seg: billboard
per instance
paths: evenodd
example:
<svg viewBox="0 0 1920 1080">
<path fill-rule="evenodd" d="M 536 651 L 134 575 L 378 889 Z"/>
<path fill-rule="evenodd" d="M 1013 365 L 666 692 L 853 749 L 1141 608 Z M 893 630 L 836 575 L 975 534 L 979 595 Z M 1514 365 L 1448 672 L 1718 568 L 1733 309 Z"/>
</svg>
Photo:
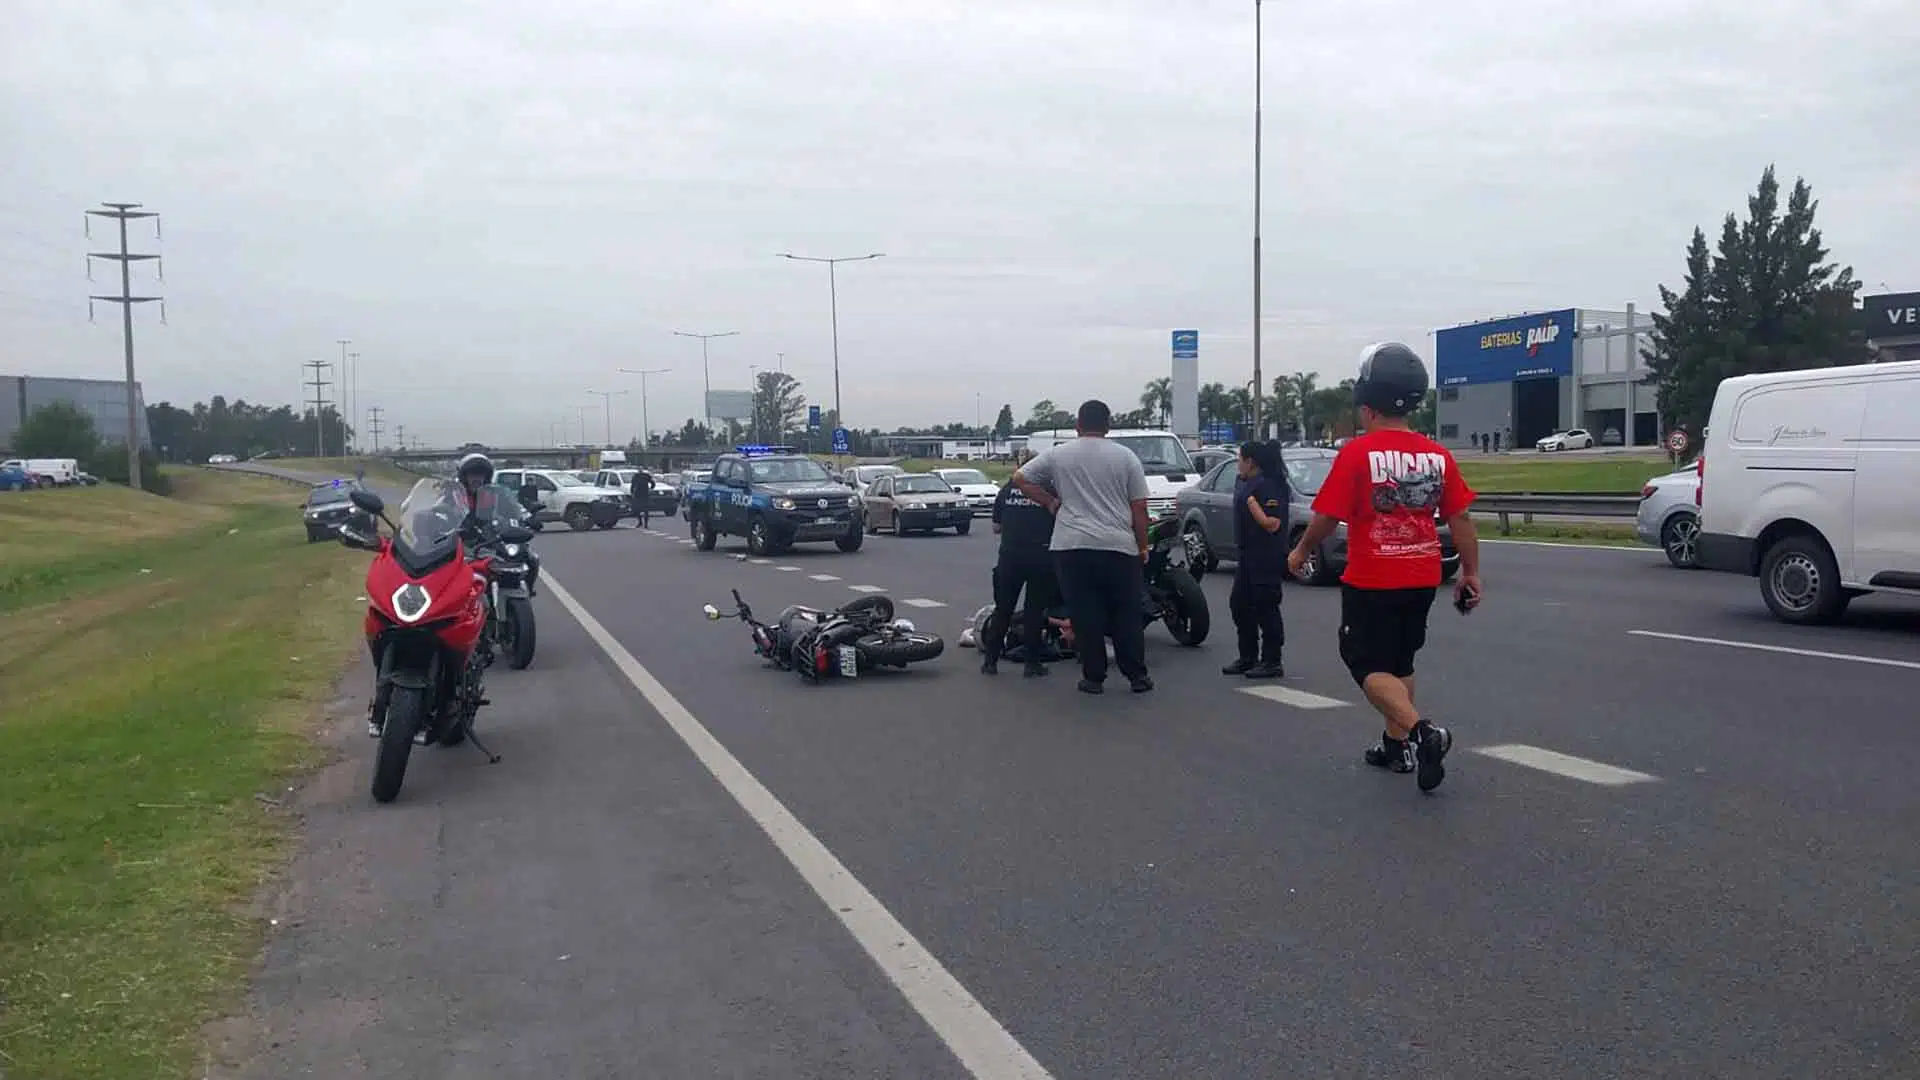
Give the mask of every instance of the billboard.
<svg viewBox="0 0 1920 1080">
<path fill-rule="evenodd" d="M 1575 310 L 1564 309 L 1439 330 L 1436 334 L 1435 363 L 1436 384 L 1441 387 L 1504 382 L 1533 377 L 1573 375 Z"/>
<path fill-rule="evenodd" d="M 752 391 L 744 390 L 733 391 L 725 390 L 712 390 L 706 392 L 706 416 L 724 420 L 741 420 L 750 419 L 753 413 L 754 395 Z"/>
<path fill-rule="evenodd" d="M 1169 421 L 1176 435 L 1197 437 L 1200 433 L 1198 403 L 1199 376 L 1198 372 L 1199 334 L 1198 330 L 1173 330 L 1171 334 L 1171 369 L 1170 373 L 1171 413 Z"/>
<path fill-rule="evenodd" d="M 1920 293 L 1907 293 L 1867 296 L 1862 298 L 1862 315 L 1865 326 L 1865 336 L 1870 340 L 1879 340 L 1920 336 Z"/>
</svg>

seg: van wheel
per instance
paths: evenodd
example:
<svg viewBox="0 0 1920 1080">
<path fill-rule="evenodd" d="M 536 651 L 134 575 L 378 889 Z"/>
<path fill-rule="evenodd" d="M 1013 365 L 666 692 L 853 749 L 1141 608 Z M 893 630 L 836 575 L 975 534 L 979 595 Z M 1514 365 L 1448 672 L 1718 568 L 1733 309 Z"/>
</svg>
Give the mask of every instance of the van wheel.
<svg viewBox="0 0 1920 1080">
<path fill-rule="evenodd" d="M 1819 538 L 1802 533 L 1788 536 L 1774 543 L 1763 557 L 1759 578 L 1763 600 L 1774 616 L 1784 622 L 1805 625 L 1829 624 L 1841 618 L 1851 598 L 1841 586 L 1836 562 L 1829 549 Z"/>
<path fill-rule="evenodd" d="M 579 532 L 588 531 L 594 527 L 594 517 L 591 509 L 582 503 L 566 507 L 562 518 L 572 531 Z"/>
</svg>

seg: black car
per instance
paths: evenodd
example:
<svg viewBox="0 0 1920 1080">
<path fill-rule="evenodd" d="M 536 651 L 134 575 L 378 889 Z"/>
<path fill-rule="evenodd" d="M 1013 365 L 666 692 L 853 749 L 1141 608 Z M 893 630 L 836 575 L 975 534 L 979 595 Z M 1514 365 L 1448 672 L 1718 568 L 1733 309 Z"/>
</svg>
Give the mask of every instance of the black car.
<svg viewBox="0 0 1920 1080">
<path fill-rule="evenodd" d="M 314 485 L 303 501 L 302 514 L 308 541 L 338 540 L 338 527 L 346 523 L 355 510 L 349 500 L 351 492 L 360 486 L 351 479 L 338 479 Z"/>
</svg>

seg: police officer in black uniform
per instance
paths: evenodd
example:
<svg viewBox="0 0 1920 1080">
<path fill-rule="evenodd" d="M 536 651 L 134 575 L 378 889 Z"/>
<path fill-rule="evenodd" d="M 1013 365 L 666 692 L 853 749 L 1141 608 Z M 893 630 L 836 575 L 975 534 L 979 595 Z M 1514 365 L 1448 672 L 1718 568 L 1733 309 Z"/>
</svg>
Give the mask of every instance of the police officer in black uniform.
<svg viewBox="0 0 1920 1080">
<path fill-rule="evenodd" d="M 1279 445 L 1269 442 L 1248 442 L 1241 447 L 1237 464 L 1238 476 L 1233 493 L 1233 529 L 1237 558 L 1229 604 L 1237 632 L 1238 659 L 1222 668 L 1223 674 L 1259 678 L 1278 678 L 1285 675 L 1280 653 L 1284 644 L 1284 625 L 1281 610 L 1281 585 L 1287 575 L 1289 488 Z"/>
<path fill-rule="evenodd" d="M 653 476 L 643 467 L 636 471 L 631 481 L 631 499 L 637 518 L 638 528 L 645 529 L 650 526 L 650 505 L 654 484 Z"/>
<path fill-rule="evenodd" d="M 1048 669 L 1040 659 L 1047 609 L 1058 602 L 1050 545 L 1054 526 L 1054 510 L 1031 499 L 1009 481 L 1003 484 L 992 509 L 993 528 L 1000 538 L 998 561 L 993 572 L 995 609 L 988 622 L 988 632 L 978 644 L 983 653 L 982 673 L 995 674 L 1013 609 L 1025 590 L 1022 628 L 1025 660 L 1023 674 L 1029 677 L 1045 675 Z"/>
</svg>

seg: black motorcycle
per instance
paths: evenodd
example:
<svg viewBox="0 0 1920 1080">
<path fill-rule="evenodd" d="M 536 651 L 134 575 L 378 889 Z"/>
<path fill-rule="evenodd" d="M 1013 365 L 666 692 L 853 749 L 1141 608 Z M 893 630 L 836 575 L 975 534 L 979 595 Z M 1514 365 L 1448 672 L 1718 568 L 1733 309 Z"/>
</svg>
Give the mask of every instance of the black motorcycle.
<svg viewBox="0 0 1920 1080">
<path fill-rule="evenodd" d="M 518 540 L 537 526 L 537 517 L 526 511 L 524 503 L 498 487 L 488 528 L 490 537 L 483 550 L 492 557 L 491 578 L 486 596 L 487 620 L 482 649 L 489 664 L 496 656 L 504 655 L 510 668 L 523 671 L 533 662 L 537 638 L 535 618 L 531 600 L 537 585 L 539 561 L 529 541 Z M 494 539 L 504 530 L 516 540 L 502 541 Z M 530 531 L 524 534 L 511 531 L 515 527 Z"/>
<path fill-rule="evenodd" d="M 1188 570 L 1189 554 L 1180 532 L 1177 518 L 1170 515 L 1155 520 L 1149 527 L 1149 554 L 1144 570 L 1145 583 L 1143 617 L 1148 626 L 1157 621 L 1163 622 L 1176 643 L 1185 646 L 1198 646 L 1206 639 L 1210 628 L 1210 613 L 1206 598 L 1198 582 Z"/>
<path fill-rule="evenodd" d="M 866 596 L 831 611 L 796 605 L 786 608 L 772 625 L 758 620 L 736 590 L 732 590 L 735 609 L 732 616 L 749 625 L 756 653 L 780 670 L 792 670 L 810 684 L 834 676 L 850 678 L 884 667 L 902 668 L 940 656 L 945 642 L 937 635 L 918 631 L 909 621 L 896 619 L 892 601 L 884 596 Z M 711 603 L 702 609 L 709 621 L 727 617 Z"/>
</svg>

